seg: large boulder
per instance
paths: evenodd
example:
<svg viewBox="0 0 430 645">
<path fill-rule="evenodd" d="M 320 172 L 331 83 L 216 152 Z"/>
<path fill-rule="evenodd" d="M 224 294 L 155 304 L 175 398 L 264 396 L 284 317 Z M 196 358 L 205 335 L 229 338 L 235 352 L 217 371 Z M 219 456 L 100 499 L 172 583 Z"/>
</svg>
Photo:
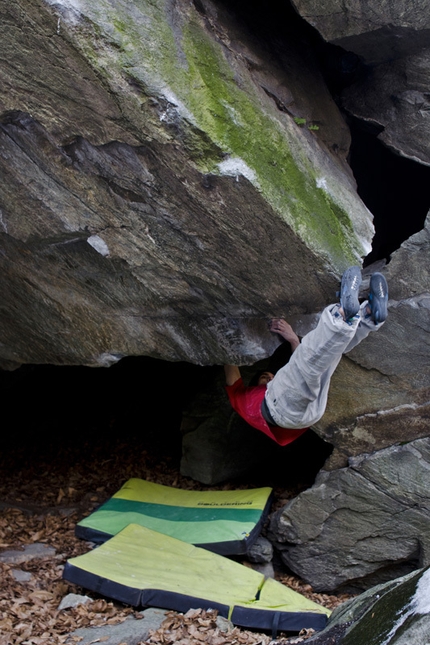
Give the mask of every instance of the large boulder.
<svg viewBox="0 0 430 645">
<path fill-rule="evenodd" d="M 373 454 L 350 459 L 348 468 L 320 473 L 313 487 L 302 493 L 274 515 L 271 521 L 271 534 L 286 564 L 318 590 L 332 590 L 340 588 L 363 588 L 388 580 L 406 572 L 430 564 L 430 439 L 426 438 L 381 450 Z"/>
<path fill-rule="evenodd" d="M 264 330 L 266 316 L 310 313 L 330 301 L 340 272 L 368 252 L 373 231 L 370 214 L 356 194 L 355 183 L 345 160 L 349 139 L 347 129 L 309 52 L 310 48 L 293 34 L 288 51 L 304 61 L 300 74 L 291 75 L 212 2 L 151 2 L 95 0 L 67 1 L 26 0 L 21 7 L 2 0 L 0 95 L 0 210 L 2 279 L 0 321 L 2 332 L 0 356 L 3 366 L 32 363 L 108 365 L 126 355 L 142 355 L 207 364 L 226 361 L 251 362 L 268 355 L 276 343 Z M 314 130 L 307 126 L 323 112 L 330 116 Z"/>
</svg>

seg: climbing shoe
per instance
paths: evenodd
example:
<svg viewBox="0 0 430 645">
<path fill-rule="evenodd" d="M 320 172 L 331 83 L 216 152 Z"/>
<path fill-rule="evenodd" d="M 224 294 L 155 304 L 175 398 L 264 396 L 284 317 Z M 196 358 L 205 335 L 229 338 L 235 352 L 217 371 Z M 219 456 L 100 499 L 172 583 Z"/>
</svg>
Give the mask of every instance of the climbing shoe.
<svg viewBox="0 0 430 645">
<path fill-rule="evenodd" d="M 347 322 L 351 319 L 358 313 L 360 305 L 358 298 L 359 290 L 362 280 L 360 267 L 356 266 L 351 266 L 343 274 L 341 282 L 340 297 L 340 304 L 343 310 L 345 319 Z"/>
<path fill-rule="evenodd" d="M 377 272 L 372 274 L 370 281 L 370 289 L 368 299 L 371 312 L 371 318 L 376 324 L 381 323 L 387 318 L 388 310 L 387 312 L 388 294 L 388 286 L 385 277 L 380 273 Z"/>
</svg>

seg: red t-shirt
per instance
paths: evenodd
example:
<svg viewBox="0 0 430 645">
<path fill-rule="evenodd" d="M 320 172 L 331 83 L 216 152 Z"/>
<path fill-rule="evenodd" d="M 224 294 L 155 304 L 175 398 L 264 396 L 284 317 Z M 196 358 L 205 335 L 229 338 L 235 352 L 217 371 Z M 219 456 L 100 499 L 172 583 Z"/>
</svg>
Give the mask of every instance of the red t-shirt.
<svg viewBox="0 0 430 645">
<path fill-rule="evenodd" d="M 293 441 L 303 434 L 308 429 L 291 429 L 274 426 L 268 424 L 262 415 L 261 410 L 262 401 L 265 395 L 266 385 L 250 386 L 246 387 L 243 382 L 242 377 L 230 386 L 226 386 L 226 390 L 231 404 L 233 408 L 248 424 L 261 431 L 281 446 L 285 446 Z"/>
</svg>

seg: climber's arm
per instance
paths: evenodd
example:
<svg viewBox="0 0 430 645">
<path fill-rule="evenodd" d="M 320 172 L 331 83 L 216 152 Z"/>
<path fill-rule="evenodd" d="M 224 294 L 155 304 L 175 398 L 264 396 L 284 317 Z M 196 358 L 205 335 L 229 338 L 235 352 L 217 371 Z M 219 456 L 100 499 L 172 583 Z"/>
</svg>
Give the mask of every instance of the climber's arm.
<svg viewBox="0 0 430 645">
<path fill-rule="evenodd" d="M 241 378 L 239 367 L 234 365 L 224 365 L 224 369 L 226 378 L 226 385 L 229 386 L 233 385 L 235 382 Z"/>
</svg>

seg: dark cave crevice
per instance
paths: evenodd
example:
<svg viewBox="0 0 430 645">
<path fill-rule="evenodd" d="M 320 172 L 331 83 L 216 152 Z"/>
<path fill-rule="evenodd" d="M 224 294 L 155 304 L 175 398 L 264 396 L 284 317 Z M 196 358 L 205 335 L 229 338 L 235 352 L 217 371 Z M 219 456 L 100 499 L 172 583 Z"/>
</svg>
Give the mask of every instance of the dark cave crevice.
<svg viewBox="0 0 430 645">
<path fill-rule="evenodd" d="M 396 154 L 387 148 L 377 137 L 380 130 L 357 119 L 350 118 L 350 125 L 352 140 L 349 159 L 357 184 L 358 194 L 374 216 L 375 234 L 373 240 L 371 253 L 365 258 L 364 267 L 380 259 L 390 260 L 390 256 L 409 237 L 423 228 L 427 214 L 430 208 L 430 195 L 428 188 L 430 181 L 430 168 Z"/>
<path fill-rule="evenodd" d="M 70 432 L 77 440 L 114 433 L 130 438 L 144 436 L 159 442 L 164 447 L 168 441 L 171 448 L 180 425 L 182 410 L 198 387 L 209 377 L 214 368 L 198 366 L 186 363 L 164 361 L 147 357 L 127 357 L 107 369 L 81 366 L 23 365 L 13 372 L 0 371 L 0 383 L 5 394 L 4 405 L 10 409 L 8 426 L 3 445 L 14 444 L 18 433 L 23 432 L 27 442 L 32 443 L 36 451 L 44 440 L 50 443 L 62 442 Z M 57 434 L 60 427 L 62 436 Z"/>
<path fill-rule="evenodd" d="M 92 454 L 110 459 L 119 444 L 129 446 L 135 451 L 137 468 L 140 455 L 146 452 L 151 455 L 151 462 L 168 462 L 179 471 L 182 448 L 181 424 L 183 412 L 200 392 L 214 387 L 214 380 L 222 369 L 218 366 L 199 366 L 183 362 L 175 363 L 147 357 L 129 357 L 108 368 L 95 368 L 80 366 L 24 365 L 13 372 L 0 371 L 0 382 L 4 396 L 4 415 L 7 421 L 3 438 L 3 456 L 10 455 L 10 468 L 34 468 L 34 464 L 61 461 L 68 455 L 72 461 L 89 460 Z M 251 467 L 249 473 L 238 476 L 237 485 L 251 483 L 255 486 L 280 486 L 301 489 L 312 485 L 325 460 L 332 451 L 332 446 L 310 431 L 288 446 L 282 448 L 250 426 L 251 445 L 259 441 L 261 445 L 257 468 Z"/>
</svg>

